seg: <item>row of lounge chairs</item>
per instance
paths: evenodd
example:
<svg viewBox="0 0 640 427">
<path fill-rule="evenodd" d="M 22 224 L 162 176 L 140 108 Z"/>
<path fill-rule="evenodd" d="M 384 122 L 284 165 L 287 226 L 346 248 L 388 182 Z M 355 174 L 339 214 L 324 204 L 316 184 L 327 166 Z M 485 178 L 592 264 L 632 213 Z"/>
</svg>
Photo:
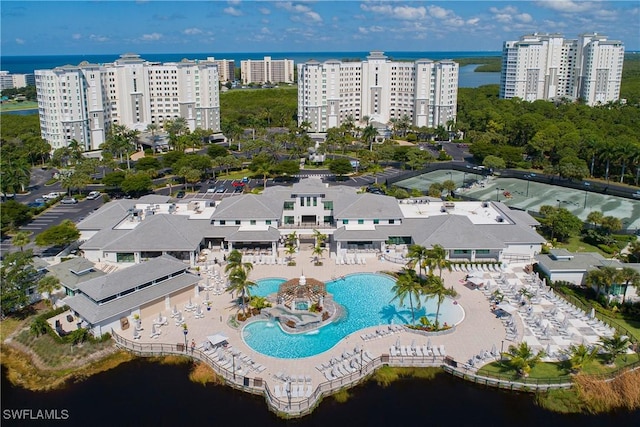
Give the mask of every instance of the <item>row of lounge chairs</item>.
<svg viewBox="0 0 640 427">
<path fill-rule="evenodd" d="M 364 257 L 356 257 L 358 256 L 351 257 L 347 256 L 345 257 L 336 257 L 335 261 L 336 265 L 365 265 L 366 263 L 366 258 Z"/>
<path fill-rule="evenodd" d="M 452 263 L 451 266 L 453 271 L 458 272 L 466 272 L 470 273 L 479 272 L 502 272 L 506 270 L 504 264 L 496 265 L 498 264 L 466 264 L 468 263 L 460 264 Z"/>
<path fill-rule="evenodd" d="M 388 325 L 387 329 L 383 327 L 379 328 L 374 332 L 369 333 L 361 334 L 361 338 L 365 341 L 367 341 L 383 337 L 394 333 L 403 331 L 405 329 L 400 325 Z"/>
<path fill-rule="evenodd" d="M 415 345 L 404 346 L 406 345 L 398 346 L 390 346 L 390 353 L 392 357 L 445 357 L 446 355 L 445 347 L 442 343 L 440 346 L 430 347 L 426 345 L 419 346 L 414 344 Z"/>
<path fill-rule="evenodd" d="M 313 392 L 312 384 L 304 385 L 292 383 L 288 383 L 281 386 L 278 384 L 274 385 L 273 394 L 276 398 L 281 399 L 283 398 L 288 399 L 289 397 L 293 399 L 305 398 L 309 398 Z"/>
</svg>

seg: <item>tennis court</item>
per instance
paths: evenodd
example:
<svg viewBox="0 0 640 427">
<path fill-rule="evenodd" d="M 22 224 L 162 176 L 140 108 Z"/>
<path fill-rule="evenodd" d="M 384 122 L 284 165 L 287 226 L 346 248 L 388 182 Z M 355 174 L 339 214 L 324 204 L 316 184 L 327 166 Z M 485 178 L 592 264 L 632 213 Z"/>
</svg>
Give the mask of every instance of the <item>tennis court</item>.
<svg viewBox="0 0 640 427">
<path fill-rule="evenodd" d="M 513 178 L 488 177 L 484 181 L 482 175 L 452 171 L 440 170 L 415 177 L 396 183 L 400 187 L 412 189 L 417 188 L 423 191 L 427 191 L 431 183 L 452 179 L 461 187 L 464 178 L 468 188 L 460 188 L 456 191 L 461 195 L 481 200 L 498 200 L 511 207 L 538 212 L 542 205 L 559 206 L 565 208 L 584 221 L 591 211 L 600 211 L 606 216 L 614 216 L 621 220 L 625 229 L 636 230 L 640 228 L 640 201 L 614 196 Z M 478 179 L 482 181 L 469 184 Z"/>
</svg>

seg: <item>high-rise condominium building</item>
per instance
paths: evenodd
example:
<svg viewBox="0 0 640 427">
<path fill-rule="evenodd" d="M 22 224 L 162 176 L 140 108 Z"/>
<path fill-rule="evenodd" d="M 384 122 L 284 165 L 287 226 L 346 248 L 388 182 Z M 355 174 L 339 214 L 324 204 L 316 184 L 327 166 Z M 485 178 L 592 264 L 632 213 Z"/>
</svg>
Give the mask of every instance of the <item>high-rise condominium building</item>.
<svg viewBox="0 0 640 427">
<path fill-rule="evenodd" d="M 330 128 L 339 126 L 349 117 L 358 122 L 366 116 L 371 121 L 387 124 L 392 119 L 399 119 L 406 115 L 413 125 L 430 127 L 445 126 L 456 119 L 458 83 L 458 64 L 449 60 L 435 62 L 426 58 L 412 62 L 391 62 L 381 51 L 374 51 L 362 62 L 344 62 L 333 60 L 323 62 L 311 61 L 298 65 L 298 123 L 310 122 L 310 130 L 317 132 L 325 132 Z"/>
<path fill-rule="evenodd" d="M 621 41 L 608 40 L 606 36 L 594 34 L 580 34 L 578 39 L 569 40 L 558 34 L 535 34 L 522 36 L 519 41 L 506 41 L 503 46 L 500 97 L 506 99 L 517 97 L 527 101 L 532 101 L 542 99 L 547 100 L 558 98 L 583 99 L 587 105 L 596 105 L 618 100 L 619 95 L 624 56 L 624 47 Z"/>
<path fill-rule="evenodd" d="M 67 65 L 48 70 L 35 70 L 36 85 L 42 137 L 55 149 L 67 146 L 71 140 L 77 140 L 85 150 L 97 149 L 105 140 L 110 127 L 114 124 L 124 125 L 130 129 L 143 131 L 152 124 L 162 128 L 164 122 L 180 117 L 184 118 L 190 130 L 198 128 L 220 131 L 219 91 L 218 68 L 214 62 L 185 60 L 173 63 L 154 63 L 146 61 L 134 54 L 124 54 L 115 62 L 107 64 L 91 64 L 85 61 L 76 66 Z"/>
<path fill-rule="evenodd" d="M 35 78 L 34 74 L 11 74 L 7 71 L 0 71 L 0 90 L 16 88 L 22 88 L 27 86 L 31 86 L 35 85 Z"/>
<path fill-rule="evenodd" d="M 216 59 L 213 57 L 208 57 L 207 61 L 215 63 L 218 67 L 219 81 L 222 82 L 235 81 L 235 60 L 220 59 Z"/>
<path fill-rule="evenodd" d="M 283 59 L 279 60 L 275 60 L 266 55 L 263 60 L 245 60 L 241 61 L 241 76 L 243 84 L 258 83 L 290 83 L 294 82 L 294 72 L 295 68 L 293 60 Z"/>
</svg>

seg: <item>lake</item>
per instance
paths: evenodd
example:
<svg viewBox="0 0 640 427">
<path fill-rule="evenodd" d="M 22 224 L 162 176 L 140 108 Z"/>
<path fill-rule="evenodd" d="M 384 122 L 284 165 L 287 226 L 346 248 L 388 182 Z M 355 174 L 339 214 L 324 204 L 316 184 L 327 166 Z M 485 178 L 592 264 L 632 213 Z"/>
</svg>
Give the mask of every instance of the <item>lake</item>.
<svg viewBox="0 0 640 427">
<path fill-rule="evenodd" d="M 222 386 L 204 386 L 193 383 L 188 379 L 189 365 L 164 365 L 142 359 L 137 359 L 59 390 L 48 392 L 33 392 L 11 386 L 6 377 L 6 369 L 2 369 L 2 427 L 26 424 L 6 416 L 16 409 L 31 409 L 34 415 L 38 409 L 66 411 L 67 420 L 33 422 L 28 425 L 101 426 L 205 426 L 210 425 L 221 426 L 254 423 L 262 427 L 279 426 L 392 426 L 418 422 L 422 425 L 447 426 L 495 426 L 514 425 L 520 427 L 599 427 L 612 425 L 631 426 L 640 424 L 640 414 L 628 412 L 596 416 L 555 414 L 535 406 L 533 395 L 518 394 L 477 386 L 444 373 L 431 380 L 408 379 L 400 380 L 385 388 L 369 382 L 350 390 L 351 398 L 345 403 L 337 403 L 331 398 L 325 399 L 311 415 L 297 420 L 282 420 L 268 410 L 264 399 Z"/>
</svg>

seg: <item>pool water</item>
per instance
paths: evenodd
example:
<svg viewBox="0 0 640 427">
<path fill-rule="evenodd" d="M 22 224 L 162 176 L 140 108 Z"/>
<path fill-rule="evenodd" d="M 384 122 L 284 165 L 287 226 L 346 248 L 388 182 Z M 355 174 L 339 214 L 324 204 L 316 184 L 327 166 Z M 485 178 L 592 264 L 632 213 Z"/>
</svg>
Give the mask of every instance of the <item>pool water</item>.
<svg viewBox="0 0 640 427">
<path fill-rule="evenodd" d="M 244 340 L 252 349 L 266 355 L 279 358 L 300 358 L 314 356 L 330 349 L 346 336 L 358 330 L 377 325 L 400 324 L 411 323 L 412 319 L 408 298 L 404 300 L 404 305 L 400 306 L 397 299 L 393 300 L 395 294 L 391 291 L 395 281 L 387 276 L 376 274 L 354 274 L 327 283 L 327 291 L 333 295 L 335 301 L 344 307 L 345 316 L 319 329 L 299 334 L 287 334 L 276 323 L 268 321 L 259 321 L 251 323 L 244 327 L 242 332 Z M 439 322 L 454 325 L 462 321 L 464 314 L 463 308 L 448 297 L 440 306 Z M 279 285 L 284 279 L 257 280 L 258 285 L 252 289 L 252 295 L 264 296 L 277 291 Z M 414 309 L 416 324 L 421 316 L 426 316 L 431 322 L 435 321 L 437 306 L 436 300 L 423 298 L 421 310 Z"/>
</svg>

